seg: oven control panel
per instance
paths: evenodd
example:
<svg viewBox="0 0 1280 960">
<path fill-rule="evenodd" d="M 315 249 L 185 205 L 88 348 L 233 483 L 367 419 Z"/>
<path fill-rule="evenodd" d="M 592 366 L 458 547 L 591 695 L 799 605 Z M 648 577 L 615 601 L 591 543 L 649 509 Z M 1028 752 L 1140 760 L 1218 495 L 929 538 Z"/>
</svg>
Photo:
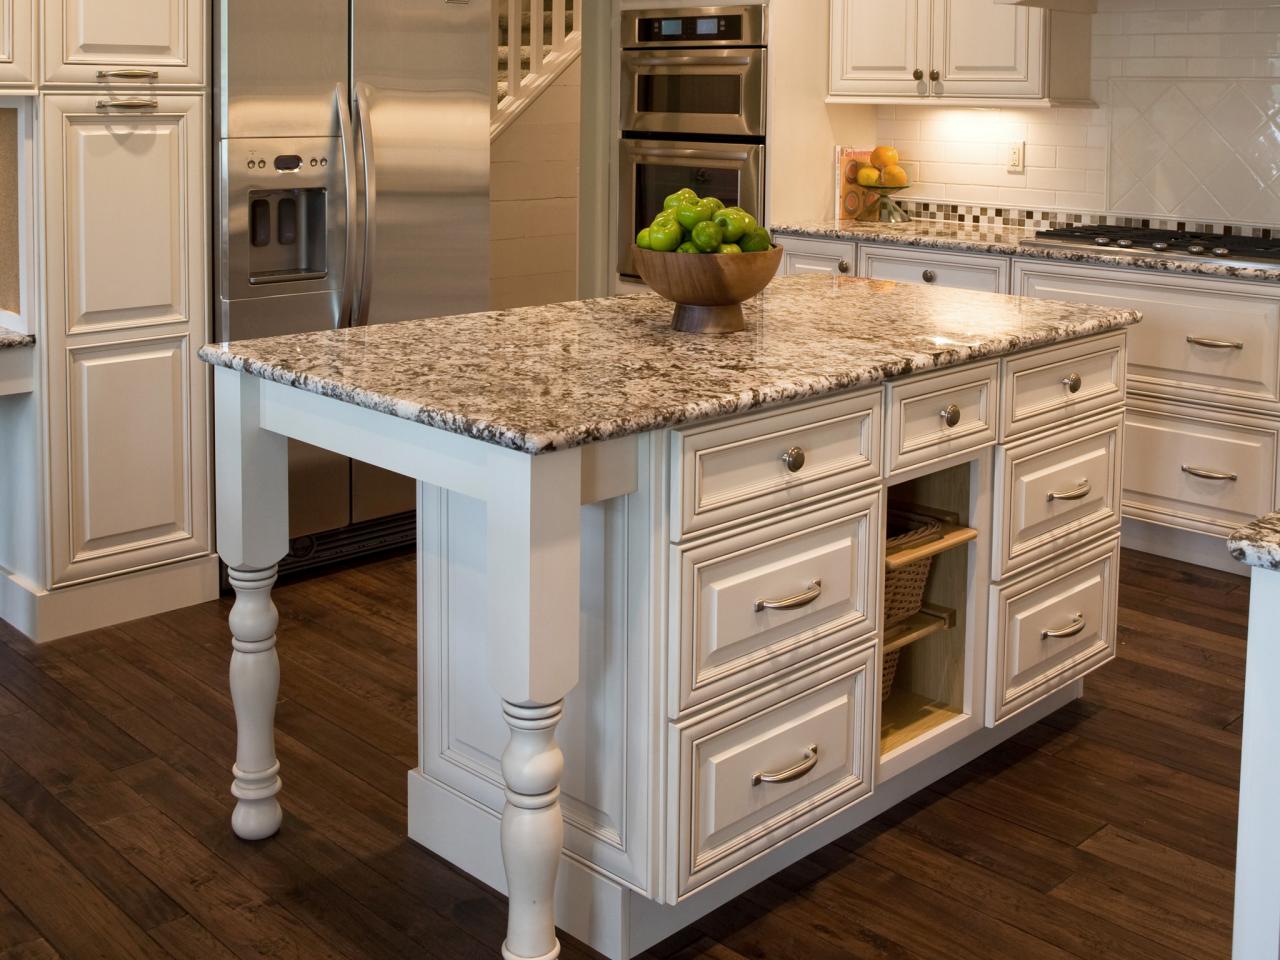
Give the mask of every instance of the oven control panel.
<svg viewBox="0 0 1280 960">
<path fill-rule="evenodd" d="M 689 41 L 742 40 L 742 15 L 729 16 L 708 16 L 645 18 L 640 20 L 638 30 L 640 43 L 656 43 L 676 41 Z"/>
<path fill-rule="evenodd" d="M 671 46 L 764 46 L 764 8 L 760 4 L 752 6 L 685 8 L 644 11 L 631 11 L 624 13 L 624 47 L 633 49 Z"/>
</svg>

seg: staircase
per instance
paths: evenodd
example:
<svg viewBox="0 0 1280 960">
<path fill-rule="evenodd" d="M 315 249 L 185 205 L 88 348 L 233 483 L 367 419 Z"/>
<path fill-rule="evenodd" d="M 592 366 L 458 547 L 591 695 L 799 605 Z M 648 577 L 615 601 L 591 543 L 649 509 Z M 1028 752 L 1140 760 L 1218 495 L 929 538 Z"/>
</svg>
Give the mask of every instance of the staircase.
<svg viewBox="0 0 1280 960">
<path fill-rule="evenodd" d="M 495 0 L 496 49 L 497 53 L 495 90 L 490 136 L 495 138 L 526 110 L 531 103 L 568 67 L 577 60 L 581 52 L 581 33 L 578 18 L 580 0 Z M 513 35 L 512 24 L 518 24 L 518 35 Z"/>
</svg>

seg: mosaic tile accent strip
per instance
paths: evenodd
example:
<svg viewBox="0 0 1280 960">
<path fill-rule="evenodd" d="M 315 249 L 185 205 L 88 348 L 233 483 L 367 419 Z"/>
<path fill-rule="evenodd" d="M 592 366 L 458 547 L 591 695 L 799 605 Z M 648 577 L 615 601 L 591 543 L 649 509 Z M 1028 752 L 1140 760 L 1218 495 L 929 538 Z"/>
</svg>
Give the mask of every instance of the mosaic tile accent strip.
<svg viewBox="0 0 1280 960">
<path fill-rule="evenodd" d="M 1020 227 L 1032 230 L 1041 230 L 1092 224 L 1188 231 L 1267 238 L 1280 234 L 1280 224 L 1270 226 L 1232 222 L 1171 218 L 1129 216 L 1112 214 L 1041 211 L 999 206 L 984 206 L 903 200 L 898 203 L 913 219 L 960 222 L 984 226 Z"/>
</svg>

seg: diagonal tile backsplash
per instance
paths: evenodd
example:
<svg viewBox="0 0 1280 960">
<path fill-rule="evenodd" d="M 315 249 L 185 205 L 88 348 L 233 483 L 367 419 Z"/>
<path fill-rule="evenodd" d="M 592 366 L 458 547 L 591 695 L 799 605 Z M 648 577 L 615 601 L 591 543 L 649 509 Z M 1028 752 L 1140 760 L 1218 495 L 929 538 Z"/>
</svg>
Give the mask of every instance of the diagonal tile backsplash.
<svg viewBox="0 0 1280 960">
<path fill-rule="evenodd" d="M 1271 224 L 1280 222 L 1280 79 L 1153 79 L 1125 78 L 1110 80 L 1108 98 L 1111 109 L 1110 162 L 1108 209 L 1117 213 L 1200 220 Z"/>
</svg>

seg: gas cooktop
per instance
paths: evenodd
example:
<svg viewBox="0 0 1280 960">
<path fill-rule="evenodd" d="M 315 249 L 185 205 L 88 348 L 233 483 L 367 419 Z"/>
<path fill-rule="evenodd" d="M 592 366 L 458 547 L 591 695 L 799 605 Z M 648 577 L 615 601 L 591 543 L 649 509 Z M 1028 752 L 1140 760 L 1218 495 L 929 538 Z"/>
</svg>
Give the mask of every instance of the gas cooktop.
<svg viewBox="0 0 1280 960">
<path fill-rule="evenodd" d="M 1084 225 L 1075 227 L 1038 231 L 1035 239 L 1022 241 L 1023 246 L 1043 248 L 1074 247 L 1119 254 L 1185 260 L 1218 260 L 1234 265 L 1272 267 L 1280 265 L 1280 240 L 1233 235 L 1102 225 Z"/>
</svg>

